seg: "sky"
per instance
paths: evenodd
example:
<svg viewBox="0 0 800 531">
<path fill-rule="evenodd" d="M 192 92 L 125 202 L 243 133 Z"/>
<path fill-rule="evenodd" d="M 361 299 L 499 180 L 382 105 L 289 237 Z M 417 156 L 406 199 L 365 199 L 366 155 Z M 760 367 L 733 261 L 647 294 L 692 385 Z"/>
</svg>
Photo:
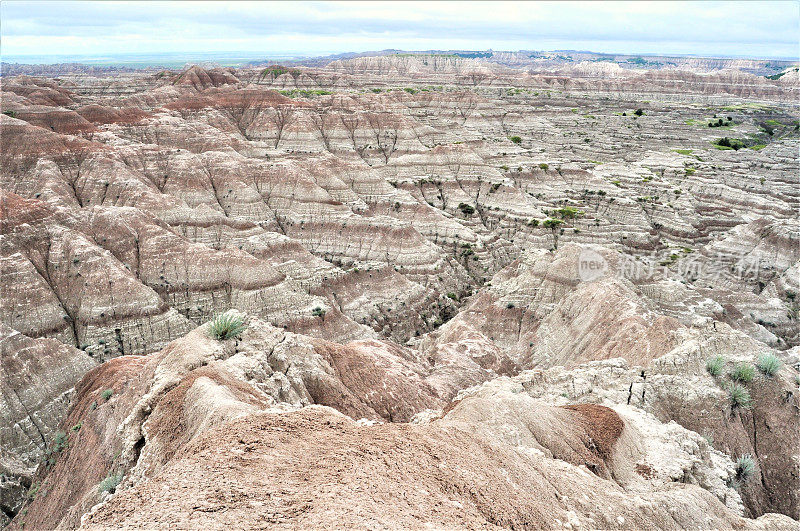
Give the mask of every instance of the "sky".
<svg viewBox="0 0 800 531">
<path fill-rule="evenodd" d="M 126 54 L 241 52 L 311 55 L 391 49 L 414 50 L 585 50 L 610 53 L 669 54 L 797 58 L 800 53 L 800 1 L 752 2 L 204 2 L 56 2 L 3 0 L 0 4 L 0 53 L 4 58 L 23 55 L 114 56 Z"/>
</svg>

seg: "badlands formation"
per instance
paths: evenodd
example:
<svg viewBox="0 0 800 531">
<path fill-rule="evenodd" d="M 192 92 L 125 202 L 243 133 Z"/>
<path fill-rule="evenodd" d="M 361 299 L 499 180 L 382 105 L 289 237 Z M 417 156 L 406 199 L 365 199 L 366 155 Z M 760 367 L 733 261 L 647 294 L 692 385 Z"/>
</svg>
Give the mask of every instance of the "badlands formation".
<svg viewBox="0 0 800 531">
<path fill-rule="evenodd" d="M 651 68 L 637 60 L 552 60 L 531 55 L 382 54 L 325 60 L 298 66 L 259 65 L 240 69 L 191 67 L 182 71 L 36 70 L 36 77 L 7 71 L 2 79 L 0 390 L 0 523 L 12 529 L 87 528 L 345 528 L 796 529 L 800 511 L 800 336 L 799 83 L 796 67 L 771 74 L 764 62 L 696 59 Z M 247 326 L 229 339 L 214 338 L 212 323 L 222 314 Z"/>
</svg>

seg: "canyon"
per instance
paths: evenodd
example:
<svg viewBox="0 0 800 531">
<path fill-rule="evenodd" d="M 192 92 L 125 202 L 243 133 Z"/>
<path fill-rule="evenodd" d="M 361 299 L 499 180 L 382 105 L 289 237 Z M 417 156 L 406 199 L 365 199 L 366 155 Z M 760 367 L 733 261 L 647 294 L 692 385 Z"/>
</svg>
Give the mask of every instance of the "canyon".
<svg viewBox="0 0 800 531">
<path fill-rule="evenodd" d="M 0 360 L 0 524 L 11 529 L 268 528 L 345 528 L 796 529 L 800 518 L 800 297 L 800 75 L 795 64 L 772 61 L 532 53 L 384 52 L 234 68 L 192 64 L 181 70 L 2 65 L 0 129 Z M 243 326 L 229 338 L 216 333 L 222 316 Z"/>
</svg>

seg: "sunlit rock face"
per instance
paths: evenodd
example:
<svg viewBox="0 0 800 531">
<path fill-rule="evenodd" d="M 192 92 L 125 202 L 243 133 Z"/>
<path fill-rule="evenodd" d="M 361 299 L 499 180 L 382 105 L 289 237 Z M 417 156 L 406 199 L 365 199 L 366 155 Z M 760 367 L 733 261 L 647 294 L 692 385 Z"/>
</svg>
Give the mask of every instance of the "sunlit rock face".
<svg viewBox="0 0 800 531">
<path fill-rule="evenodd" d="M 508 53 L 482 57 L 382 54 L 286 67 L 188 68 L 182 71 L 19 70 L 3 76 L 0 139 L 1 394 L 0 517 L 14 528 L 341 526 L 358 527 L 795 528 L 799 515 L 798 488 L 800 252 L 797 72 L 770 79 L 773 66 L 750 60 L 603 61 L 586 54 L 563 57 Z M 222 313 L 242 321 L 246 330 L 233 339 L 215 339 L 210 322 Z"/>
</svg>

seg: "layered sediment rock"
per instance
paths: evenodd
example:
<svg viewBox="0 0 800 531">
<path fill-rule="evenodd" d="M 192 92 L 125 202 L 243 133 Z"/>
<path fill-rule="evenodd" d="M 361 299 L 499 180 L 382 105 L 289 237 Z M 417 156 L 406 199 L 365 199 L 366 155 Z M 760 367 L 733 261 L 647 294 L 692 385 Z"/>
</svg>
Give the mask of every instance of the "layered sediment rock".
<svg viewBox="0 0 800 531">
<path fill-rule="evenodd" d="M 378 55 L 308 66 L 62 75 L 57 79 L 3 76 L 0 230 L 3 345 L 2 509 L 16 527 L 223 526 L 236 520 L 249 526 L 620 527 L 790 527 L 798 517 L 796 436 L 798 420 L 798 123 L 796 74 L 765 80 L 759 61 L 681 60 L 679 69 L 656 57 L 648 69 L 623 57 L 613 63 L 576 53 L 572 59 L 516 54 L 477 57 Z M 240 339 L 212 340 L 205 322 L 225 311 L 241 312 L 249 326 Z M 780 367 L 737 384 L 728 372 L 772 355 Z M 722 355 L 723 371 L 712 378 L 705 362 Z M 736 460 L 749 454 L 754 467 L 746 478 Z M 734 383 L 749 394 L 749 404 L 732 399 Z M 741 140 L 748 147 L 728 150 L 722 138 Z M 346 464 L 364 466 L 364 474 L 343 469 Z"/>
<path fill-rule="evenodd" d="M 247 525 L 342 525 L 342 519 L 355 525 L 367 518 L 381 525 L 412 525 L 422 519 L 433 525 L 543 525 L 557 521 L 583 525 L 791 527 L 791 519 L 771 514 L 754 521 L 741 519 L 742 500 L 731 484 L 736 474 L 732 461 L 696 433 L 657 420 L 636 407 L 619 402 L 614 409 L 591 404 L 555 406 L 534 397 L 536 381 L 549 381 L 549 393 L 554 393 L 560 377 L 499 379 L 463 394 L 439 417 L 408 426 L 366 420 L 403 421 L 416 412 L 443 404 L 423 379 L 431 369 L 408 352 L 376 343 L 335 345 L 286 333 L 254 320 L 240 341 L 219 342 L 210 338 L 205 325 L 151 357 L 119 357 L 90 372 L 81 383 L 67 422 L 81 423 L 51 469 L 36 478 L 39 492 L 20 521 L 36 527 L 77 526 L 227 525 L 214 512 L 240 519 L 239 511 L 248 511 Z M 122 477 L 118 492 L 110 497 L 99 484 L 107 477 Z M 366 512 L 378 502 L 391 509 L 369 517 Z M 247 492 L 250 503 L 240 502 L 232 493 Z M 320 406 L 296 407 L 321 402 L 351 416 Z M 314 459 L 311 476 L 302 459 Z M 607 511 L 595 512 L 598 495 Z M 418 498 L 408 495 L 422 488 L 428 493 Z M 210 510 L 197 510 L 201 498 Z M 158 494 L 178 489 L 180 496 Z M 284 493 L 277 500 L 270 489 Z M 77 461 L 85 463 L 76 476 Z"/>
</svg>

